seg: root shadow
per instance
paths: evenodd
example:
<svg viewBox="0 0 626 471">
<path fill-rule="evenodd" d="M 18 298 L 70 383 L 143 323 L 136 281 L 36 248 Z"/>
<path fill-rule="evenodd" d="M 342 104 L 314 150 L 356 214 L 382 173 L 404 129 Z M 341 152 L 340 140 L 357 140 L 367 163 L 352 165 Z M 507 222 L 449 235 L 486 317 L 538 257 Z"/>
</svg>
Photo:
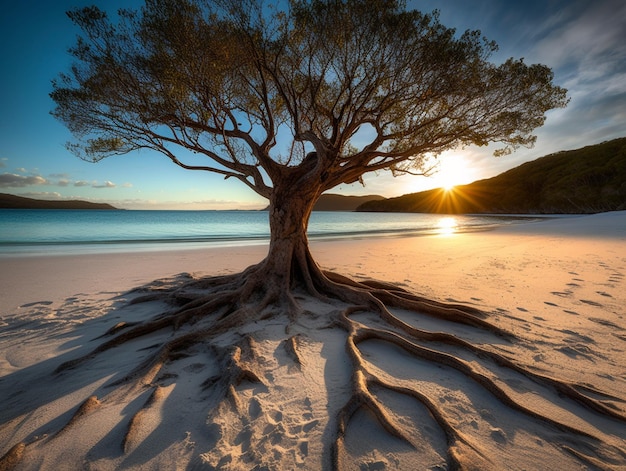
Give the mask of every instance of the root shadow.
<svg viewBox="0 0 626 471">
<path fill-rule="evenodd" d="M 107 331 L 79 348 L 3 378 L 27 389 L 33 376 L 64 384 L 62 378 L 73 378 L 49 396 L 20 402 L 15 391 L 13 411 L 2 414 L 2 424 L 12 424 L 65 395 L 88 389 L 88 395 L 81 405 L 41 427 L 33 428 L 8 445 L 0 462 L 1 469 L 10 469 L 49 442 L 76 429 L 102 409 L 132 403 L 134 407 L 122 411 L 120 421 L 102 442 L 119 439 L 117 464 L 144 463 L 156 456 L 141 444 L 160 435 L 154 430 L 147 432 L 157 414 L 164 415 L 164 423 L 174 422 L 164 410 L 178 410 L 179 382 L 191 383 L 195 396 L 186 415 L 204 417 L 200 426 L 188 425 L 194 442 L 177 436 L 179 452 L 188 454 L 188 463 L 204 464 L 219 469 L 229 463 L 245 465 L 266 463 L 272 453 L 270 466 L 299 466 L 306 462 L 313 435 L 321 442 L 322 469 L 348 469 L 354 467 L 346 441 L 352 422 L 368 420 L 403 447 L 417 453 L 424 448 L 408 415 L 392 410 L 380 398 L 392 394 L 397 404 L 411 403 L 430 418 L 430 431 L 421 430 L 419 436 L 445 437 L 445 444 L 435 444 L 430 452 L 447 469 L 495 469 L 494 457 L 454 414 L 443 388 L 448 378 L 463 378 L 460 383 L 491 398 L 493 409 L 506 410 L 507 417 L 518 417 L 542 430 L 541 436 L 562 454 L 590 468 L 616 469 L 626 463 L 626 448 L 619 434 L 626 421 L 625 400 L 589 386 L 559 379 L 505 353 L 524 346 L 518 337 L 494 323 L 489 314 L 474 307 L 425 299 L 397 286 L 374 280 L 356 281 L 335 273 L 312 270 L 299 285 L 284 289 L 269 282 L 257 264 L 240 274 L 197 279 L 189 275 L 158 281 L 125 294 L 126 306 L 168 307 L 145 319 L 106 319 Z M 327 384 L 326 418 L 317 417 L 316 398 L 307 393 L 296 399 L 303 415 L 300 424 L 288 424 L 279 404 L 267 400 L 275 392 L 278 370 L 302 383 L 314 369 L 310 356 L 314 344 L 329 331 L 341 332 L 347 369 L 337 385 Z M 380 367 L 367 345 L 393 347 L 405 357 L 443 372 L 445 379 L 419 377 L 419 372 L 404 376 Z M 103 359 L 131 345 L 134 353 L 122 371 L 103 366 Z M 516 432 L 493 427 L 488 433 L 497 442 Z M 535 391 L 548 406 L 522 400 L 524 391 Z M 559 409 L 576 411 L 581 420 L 564 418 L 549 411 Z M 420 319 L 435 319 L 424 324 L 440 326 L 441 330 L 420 328 Z M 273 446 L 291 444 L 291 453 L 279 454 Z M 596 431 L 603 428 L 614 440 L 609 444 Z M 234 444 L 242 451 L 236 458 L 227 452 Z M 492 342 L 475 342 L 477 335 Z M 235 421 L 241 429 L 233 436 Z M 503 373 L 516 379 L 504 381 Z M 333 396 L 330 389 L 344 391 Z M 510 387 L 520 381 L 524 387 Z M 101 449 L 98 457 L 108 456 Z"/>
</svg>

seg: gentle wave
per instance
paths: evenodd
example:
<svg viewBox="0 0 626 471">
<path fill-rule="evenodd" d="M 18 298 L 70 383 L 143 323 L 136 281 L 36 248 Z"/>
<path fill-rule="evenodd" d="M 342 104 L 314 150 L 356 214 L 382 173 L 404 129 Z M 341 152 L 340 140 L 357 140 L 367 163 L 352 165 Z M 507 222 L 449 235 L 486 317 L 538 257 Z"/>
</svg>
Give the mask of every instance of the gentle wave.
<svg viewBox="0 0 626 471">
<path fill-rule="evenodd" d="M 56 210 L 0 210 L 0 254 L 10 254 L 14 255 L 152 250 L 208 246 L 232 246 L 268 243 L 270 234 L 267 212 L 261 211 L 96 211 Z M 314 212 L 310 221 L 308 235 L 311 240 L 442 234 L 487 230 L 501 225 L 527 221 L 532 218 L 516 216 L 445 216 L 428 214 L 333 212 Z"/>
</svg>

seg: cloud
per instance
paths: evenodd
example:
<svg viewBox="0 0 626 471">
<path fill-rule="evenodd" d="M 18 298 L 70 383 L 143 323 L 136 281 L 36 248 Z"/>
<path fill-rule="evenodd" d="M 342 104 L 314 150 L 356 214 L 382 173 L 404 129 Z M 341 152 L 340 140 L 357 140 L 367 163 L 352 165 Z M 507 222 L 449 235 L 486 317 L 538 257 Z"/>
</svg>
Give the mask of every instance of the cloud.
<svg viewBox="0 0 626 471">
<path fill-rule="evenodd" d="M 32 185 L 43 185 L 49 183 L 46 179 L 42 177 L 37 175 L 33 176 L 25 176 L 9 173 L 5 173 L 0 175 L 0 188 L 20 188 Z"/>
<path fill-rule="evenodd" d="M 48 185 L 62 187 L 74 186 L 75 187 L 91 187 L 97 189 L 108 189 L 117 188 L 116 184 L 110 181 L 105 181 L 101 183 L 94 181 L 89 181 L 79 180 L 73 181 L 69 179 L 67 174 L 56 174 L 51 176 L 59 179 L 55 181 L 49 180 L 39 175 L 31 175 L 27 176 L 11 173 L 0 174 L 0 188 L 22 188 L 34 185 Z M 124 183 L 123 188 L 131 188 L 132 184 L 128 183 Z"/>
<path fill-rule="evenodd" d="M 0 158 L 0 168 L 2 168 L 6 167 L 6 160 L 7 160 L 6 158 L 2 158 L 1 160 Z"/>
<path fill-rule="evenodd" d="M 551 22 L 552 26 L 543 38 L 536 43 L 535 51 L 540 60 L 555 68 L 558 80 L 575 93 L 595 93 L 599 95 L 613 95 L 626 92 L 626 49 L 622 46 L 626 41 L 626 31 L 623 24 L 623 19 L 626 15 L 626 4 L 621 0 L 603 0 L 591 3 L 585 2 L 585 8 L 559 22 Z"/>
<path fill-rule="evenodd" d="M 116 186 L 116 184 L 110 181 L 105 181 L 104 183 L 100 184 L 94 182 L 92 185 L 92 188 L 99 188 L 97 189 L 104 188 L 115 188 Z"/>
<path fill-rule="evenodd" d="M 558 67 L 569 64 L 577 66 L 577 72 L 582 72 L 600 75 L 607 72 L 606 67 L 624 70 L 623 62 L 626 55 L 623 45 L 626 39 L 626 35 L 623 24 L 623 19 L 626 14 L 626 4 L 621 0 L 604 0 L 586 4 L 586 9 L 566 18 L 557 25 L 552 25 L 545 37 L 537 43 L 536 47 L 538 54 L 542 54 L 552 67 Z M 601 66 L 601 70 L 590 70 L 589 66 L 594 64 Z"/>
</svg>

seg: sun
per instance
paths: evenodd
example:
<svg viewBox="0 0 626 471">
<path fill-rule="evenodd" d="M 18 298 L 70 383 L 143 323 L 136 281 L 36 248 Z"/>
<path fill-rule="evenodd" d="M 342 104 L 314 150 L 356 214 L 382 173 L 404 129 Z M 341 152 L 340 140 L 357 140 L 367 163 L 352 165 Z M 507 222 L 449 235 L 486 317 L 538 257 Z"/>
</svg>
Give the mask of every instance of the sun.
<svg viewBox="0 0 626 471">
<path fill-rule="evenodd" d="M 464 155 L 447 154 L 440 157 L 439 169 L 434 178 L 438 187 L 442 188 L 444 191 L 449 192 L 454 190 L 456 186 L 464 184 L 470 179 L 473 173 L 472 165 Z"/>
<path fill-rule="evenodd" d="M 408 185 L 407 192 L 412 193 L 434 189 L 440 189 L 443 194 L 451 194 L 459 191 L 459 187 L 479 178 L 479 176 L 471 159 L 465 155 L 452 152 L 444 153 L 436 158 L 428 161 L 427 165 L 432 167 L 431 171 L 427 172 L 428 178 L 422 179 L 412 179 Z"/>
<path fill-rule="evenodd" d="M 456 185 L 452 181 L 448 181 L 441 184 L 444 191 L 448 192 L 453 190 L 454 189 Z"/>
<path fill-rule="evenodd" d="M 444 172 L 440 172 L 437 176 L 437 183 L 440 188 L 446 192 L 453 191 L 455 187 L 460 183 L 461 177 L 458 172 L 452 171 L 448 169 Z"/>
</svg>

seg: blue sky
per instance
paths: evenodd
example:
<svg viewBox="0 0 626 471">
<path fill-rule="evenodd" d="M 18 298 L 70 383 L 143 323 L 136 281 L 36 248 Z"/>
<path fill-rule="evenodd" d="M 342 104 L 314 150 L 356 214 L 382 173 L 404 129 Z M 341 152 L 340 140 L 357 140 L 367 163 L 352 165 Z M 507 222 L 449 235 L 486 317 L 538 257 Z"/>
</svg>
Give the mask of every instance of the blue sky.
<svg viewBox="0 0 626 471">
<path fill-rule="evenodd" d="M 15 0 L 4 4 L 0 27 L 0 192 L 47 199 L 76 198 L 108 203 L 127 209 L 241 209 L 264 207 L 266 202 L 242 184 L 203 172 L 186 171 L 175 166 L 161 155 L 147 151 L 109 158 L 97 164 L 84 162 L 65 149 L 65 142 L 71 139 L 70 133 L 49 114 L 54 105 L 48 95 L 51 90 L 51 80 L 72 64 L 66 49 L 74 44 L 77 32 L 64 13 L 74 7 L 94 4 L 113 11 L 120 7 L 137 6 L 139 1 L 105 0 Z M 581 147 L 626 135 L 626 1 L 615 0 L 407 0 L 408 6 L 425 11 L 439 9 L 442 23 L 458 30 L 478 29 L 501 46 L 493 61 L 498 62 L 510 57 L 524 57 L 527 63 L 543 63 L 554 69 L 556 83 L 568 89 L 571 101 L 567 108 L 549 112 L 546 124 L 536 132 L 538 139 L 534 149 L 521 149 L 508 157 L 494 158 L 493 148 L 465 148 L 441 155 L 441 172 L 430 178 L 407 176 L 396 178 L 385 172 L 364 177 L 366 185 L 337 186 L 336 191 L 345 194 L 379 194 L 389 197 L 441 186 L 446 183 L 465 183 L 493 176 L 523 163 L 553 152 Z"/>
</svg>

